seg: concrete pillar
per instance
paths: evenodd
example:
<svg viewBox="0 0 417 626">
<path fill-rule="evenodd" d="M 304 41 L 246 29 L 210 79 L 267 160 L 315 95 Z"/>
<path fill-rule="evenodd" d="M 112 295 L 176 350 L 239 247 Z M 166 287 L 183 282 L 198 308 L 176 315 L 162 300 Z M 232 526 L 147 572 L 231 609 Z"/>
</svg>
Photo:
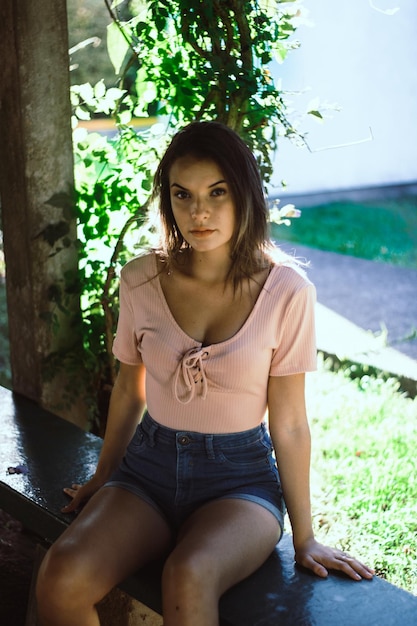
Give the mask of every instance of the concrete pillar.
<svg viewBox="0 0 417 626">
<path fill-rule="evenodd" d="M 81 355 L 80 313 L 77 283 L 76 219 L 72 197 L 73 181 L 73 166 L 69 92 L 69 71 L 66 0 L 1 0 L 0 7 L 0 190 L 6 273 L 12 378 L 14 390 L 37 401 L 45 407 L 71 419 L 70 396 L 71 378 L 77 365 L 65 360 L 70 353 Z M 71 421 L 84 422 L 82 415 Z"/>
</svg>

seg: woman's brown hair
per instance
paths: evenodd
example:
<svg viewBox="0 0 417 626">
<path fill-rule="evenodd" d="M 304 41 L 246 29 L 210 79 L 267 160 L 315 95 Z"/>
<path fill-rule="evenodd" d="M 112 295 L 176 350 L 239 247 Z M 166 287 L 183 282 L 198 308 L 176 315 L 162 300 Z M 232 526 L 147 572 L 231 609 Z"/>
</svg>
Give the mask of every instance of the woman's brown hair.
<svg viewBox="0 0 417 626">
<path fill-rule="evenodd" d="M 186 126 L 174 136 L 157 169 L 154 180 L 153 199 L 157 201 L 163 230 L 162 237 L 162 251 L 166 255 L 168 264 L 178 260 L 178 253 L 188 246 L 178 228 L 173 215 L 170 198 L 169 175 L 172 166 L 178 158 L 191 156 L 199 160 L 212 160 L 217 164 L 230 188 L 236 209 L 236 228 L 231 244 L 231 258 L 233 262 L 229 277 L 236 287 L 244 277 L 249 277 L 270 264 L 266 249 L 270 247 L 268 221 L 269 213 L 256 160 L 251 151 L 238 134 L 222 123 L 213 122 L 194 122 Z"/>
</svg>

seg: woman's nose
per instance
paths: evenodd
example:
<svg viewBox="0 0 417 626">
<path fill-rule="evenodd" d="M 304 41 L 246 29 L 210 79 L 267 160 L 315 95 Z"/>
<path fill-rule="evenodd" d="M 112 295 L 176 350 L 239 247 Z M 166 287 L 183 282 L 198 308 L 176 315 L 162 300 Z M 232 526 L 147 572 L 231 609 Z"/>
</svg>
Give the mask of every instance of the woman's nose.
<svg viewBox="0 0 417 626">
<path fill-rule="evenodd" d="M 196 198 L 191 207 L 191 216 L 194 218 L 198 218 L 203 217 L 207 215 L 207 206 L 204 200 Z"/>
</svg>

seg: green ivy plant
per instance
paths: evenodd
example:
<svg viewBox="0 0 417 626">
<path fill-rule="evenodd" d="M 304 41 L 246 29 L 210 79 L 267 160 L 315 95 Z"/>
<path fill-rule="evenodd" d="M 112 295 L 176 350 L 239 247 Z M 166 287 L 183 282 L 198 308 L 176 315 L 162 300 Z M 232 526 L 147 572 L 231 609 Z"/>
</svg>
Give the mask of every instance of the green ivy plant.
<svg viewBox="0 0 417 626">
<path fill-rule="evenodd" d="M 119 18 L 120 0 L 104 0 L 111 19 L 108 29 L 108 50 L 117 78 L 117 86 L 107 90 L 103 82 L 73 86 L 71 92 L 73 110 L 76 199 L 78 210 L 85 359 L 88 363 L 94 383 L 92 387 L 99 392 L 112 386 L 117 371 L 111 351 L 118 307 L 116 275 L 119 269 L 149 238 L 146 221 L 153 172 L 172 134 L 180 127 L 193 120 L 218 119 L 239 133 L 255 152 L 265 184 L 271 179 L 273 155 L 282 136 L 303 143 L 305 139 L 288 118 L 284 94 L 274 81 L 270 67 L 273 61 L 283 63 L 289 51 L 300 45 L 292 37 L 302 16 L 301 4 L 295 0 L 163 0 L 157 1 L 135 0 L 129 3 L 130 17 Z M 109 137 L 85 130 L 80 123 L 97 115 L 113 115 L 118 132 Z M 275 209 L 272 217 L 279 222 L 291 217 L 291 211 Z M 132 123 L 137 117 L 148 125 L 137 131 Z"/>
<path fill-rule="evenodd" d="M 132 83 L 132 67 L 134 71 L 133 91 L 123 99 L 119 121 L 129 121 L 129 113 L 142 117 L 148 114 L 149 106 L 157 103 L 158 116 L 165 117 L 169 131 L 195 119 L 215 118 L 226 124 L 242 135 L 257 156 L 264 180 L 268 182 L 272 173 L 271 157 L 277 146 L 278 137 L 284 136 L 303 141 L 302 137 L 289 120 L 283 94 L 273 80 L 270 68 L 272 61 L 282 63 L 290 50 L 298 47 L 300 43 L 291 37 L 303 15 L 297 0 L 210 0 L 177 0 L 139 1 L 134 3 L 136 13 L 127 21 L 118 20 L 117 7 L 123 0 L 104 0 L 112 20 L 108 30 L 108 52 L 122 86 L 127 82 Z"/>
</svg>

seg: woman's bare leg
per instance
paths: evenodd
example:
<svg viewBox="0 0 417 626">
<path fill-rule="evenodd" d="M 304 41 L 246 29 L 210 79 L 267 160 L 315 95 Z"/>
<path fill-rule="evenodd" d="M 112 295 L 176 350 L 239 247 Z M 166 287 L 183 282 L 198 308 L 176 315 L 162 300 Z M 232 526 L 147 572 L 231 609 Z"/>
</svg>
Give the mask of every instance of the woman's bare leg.
<svg viewBox="0 0 417 626">
<path fill-rule="evenodd" d="M 167 554 L 172 544 L 172 534 L 166 521 L 153 507 L 128 491 L 115 487 L 101 489 L 87 504 L 76 519 L 49 550 L 40 569 L 37 586 L 37 602 L 42 626 L 98 626 L 99 622 L 95 606 L 110 590 L 131 573 L 146 563 Z"/>
<path fill-rule="evenodd" d="M 255 571 L 267 558 L 272 552 L 280 536 L 281 531 L 277 520 L 268 510 L 257 504 L 239 499 L 223 499 L 211 503 L 201 508 L 189 518 L 181 531 L 177 545 L 168 558 L 163 573 L 163 606 L 164 626 L 218 626 L 218 603 L 221 596 L 225 591 Z"/>
</svg>

